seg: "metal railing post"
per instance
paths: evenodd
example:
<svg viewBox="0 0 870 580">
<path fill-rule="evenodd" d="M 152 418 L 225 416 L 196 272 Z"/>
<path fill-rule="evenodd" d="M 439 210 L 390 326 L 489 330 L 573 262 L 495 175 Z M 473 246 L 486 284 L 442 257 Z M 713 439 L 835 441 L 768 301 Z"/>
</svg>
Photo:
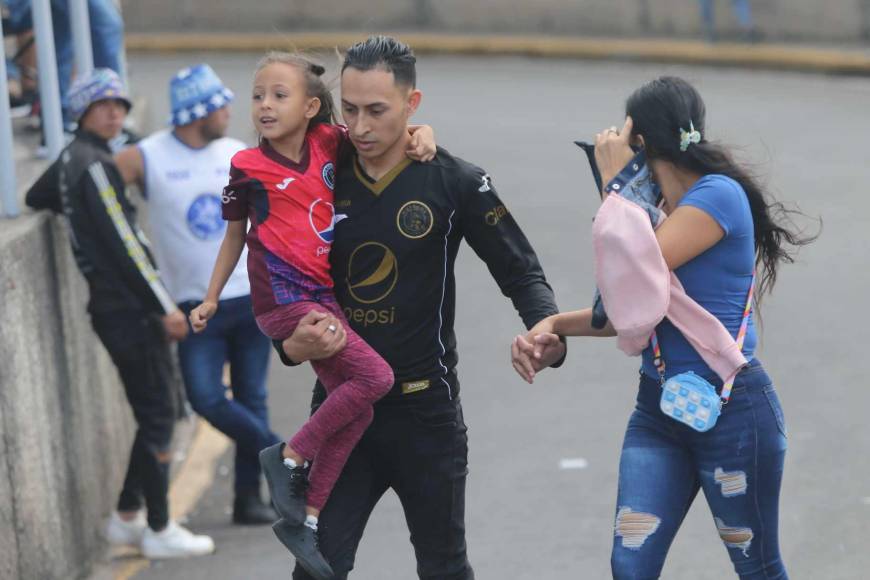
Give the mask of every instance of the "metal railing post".
<svg viewBox="0 0 870 580">
<path fill-rule="evenodd" d="M 73 39 L 76 70 L 76 76 L 82 78 L 91 73 L 94 67 L 93 60 L 93 51 L 88 6 L 88 0 L 69 0 L 70 16 L 70 25 Z"/>
<path fill-rule="evenodd" d="M 13 137 L 8 87 L 5 48 L 5 43 L 0 42 L 0 188 L 2 196 L 2 209 L 5 217 L 15 217 L 19 214 L 17 194 L 17 188 L 13 156 Z M 2 39 L 2 22 L 0 22 L 0 39 Z"/>
<path fill-rule="evenodd" d="M 64 145 L 62 117 L 52 19 L 49 0 L 32 0 L 32 7 L 34 30 L 37 52 L 38 74 L 43 132 L 45 139 L 47 158 L 53 161 L 60 153 Z"/>
<path fill-rule="evenodd" d="M 120 66 L 121 70 L 118 73 L 122 80 L 123 84 L 129 95 L 134 94 L 129 81 L 128 68 L 128 62 L 127 57 L 126 42 L 122 43 L 121 51 Z M 120 0 L 114 0 L 120 14 L 123 21 L 123 12 Z"/>
</svg>

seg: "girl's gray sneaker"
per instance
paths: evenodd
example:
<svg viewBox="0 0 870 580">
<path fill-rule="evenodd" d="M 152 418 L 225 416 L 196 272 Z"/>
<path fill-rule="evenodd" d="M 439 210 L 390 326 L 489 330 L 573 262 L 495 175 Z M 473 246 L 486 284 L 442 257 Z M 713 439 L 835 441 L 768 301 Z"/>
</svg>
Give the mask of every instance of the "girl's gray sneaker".
<svg viewBox="0 0 870 580">
<path fill-rule="evenodd" d="M 299 466 L 291 469 L 284 464 L 284 459 L 282 454 L 285 443 L 278 443 L 262 450 L 259 455 L 259 460 L 269 488 L 271 498 L 279 515 L 289 523 L 295 525 L 302 525 L 305 519 L 305 495 L 308 485 L 308 468 Z"/>
<path fill-rule="evenodd" d="M 294 556 L 301 567 L 315 580 L 332 580 L 334 576 L 332 568 L 320 552 L 318 542 L 317 531 L 307 525 L 292 525 L 282 519 L 272 526 L 275 534 L 282 543 Z"/>
</svg>

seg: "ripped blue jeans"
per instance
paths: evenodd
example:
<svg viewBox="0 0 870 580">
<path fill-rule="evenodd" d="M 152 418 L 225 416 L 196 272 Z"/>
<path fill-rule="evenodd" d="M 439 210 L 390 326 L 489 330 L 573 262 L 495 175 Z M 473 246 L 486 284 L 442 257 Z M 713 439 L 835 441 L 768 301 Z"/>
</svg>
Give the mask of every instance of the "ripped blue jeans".
<svg viewBox="0 0 870 580">
<path fill-rule="evenodd" d="M 652 579 L 659 578 L 669 547 L 699 489 L 703 490 L 718 531 L 740 579 L 787 579 L 778 544 L 778 508 L 786 446 L 786 430 L 780 403 L 771 381 L 760 362 L 753 360 L 737 377 L 731 398 L 711 431 L 700 433 L 662 414 L 659 408 L 661 388 L 658 380 L 642 374 L 635 410 L 628 423 L 621 456 L 611 565 L 614 579 Z M 722 381 L 706 377 L 718 389 Z"/>
</svg>

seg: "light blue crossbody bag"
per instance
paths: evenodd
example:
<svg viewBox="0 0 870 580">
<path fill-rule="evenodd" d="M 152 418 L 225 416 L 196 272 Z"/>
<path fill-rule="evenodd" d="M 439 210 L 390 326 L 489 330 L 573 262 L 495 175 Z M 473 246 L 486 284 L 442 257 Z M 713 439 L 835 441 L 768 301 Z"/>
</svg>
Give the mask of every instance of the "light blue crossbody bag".
<svg viewBox="0 0 870 580">
<path fill-rule="evenodd" d="M 717 394 L 715 388 L 707 380 L 691 371 L 678 374 L 665 381 L 665 364 L 656 334 L 654 330 L 650 338 L 653 351 L 653 363 L 658 371 L 662 387 L 660 402 L 660 408 L 663 414 L 700 432 L 705 432 L 713 428 L 729 399 L 737 373 L 724 383 L 721 394 Z M 743 316 L 736 340 L 738 349 L 742 350 L 748 325 L 755 282 L 755 273 L 752 279 Z"/>
</svg>

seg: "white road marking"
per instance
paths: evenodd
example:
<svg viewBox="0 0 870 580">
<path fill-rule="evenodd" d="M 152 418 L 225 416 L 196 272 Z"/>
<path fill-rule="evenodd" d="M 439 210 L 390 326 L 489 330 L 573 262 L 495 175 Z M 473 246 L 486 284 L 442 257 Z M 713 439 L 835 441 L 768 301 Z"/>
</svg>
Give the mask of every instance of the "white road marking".
<svg viewBox="0 0 870 580">
<path fill-rule="evenodd" d="M 563 470 L 573 470 L 584 469 L 588 467 L 588 461 L 584 458 L 562 458 L 559 463 L 559 468 Z"/>
</svg>

